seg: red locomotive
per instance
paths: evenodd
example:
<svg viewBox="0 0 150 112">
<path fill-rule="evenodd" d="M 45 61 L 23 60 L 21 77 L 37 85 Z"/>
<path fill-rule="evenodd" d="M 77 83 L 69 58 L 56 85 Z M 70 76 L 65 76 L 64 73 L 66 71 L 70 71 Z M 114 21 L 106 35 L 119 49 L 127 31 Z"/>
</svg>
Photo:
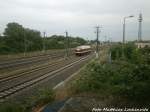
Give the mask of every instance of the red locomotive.
<svg viewBox="0 0 150 112">
<path fill-rule="evenodd" d="M 81 45 L 83 46 L 79 46 L 75 49 L 75 53 L 78 57 L 79 56 L 85 55 L 91 53 L 92 49 L 91 50 L 91 46 L 87 45 Z"/>
</svg>

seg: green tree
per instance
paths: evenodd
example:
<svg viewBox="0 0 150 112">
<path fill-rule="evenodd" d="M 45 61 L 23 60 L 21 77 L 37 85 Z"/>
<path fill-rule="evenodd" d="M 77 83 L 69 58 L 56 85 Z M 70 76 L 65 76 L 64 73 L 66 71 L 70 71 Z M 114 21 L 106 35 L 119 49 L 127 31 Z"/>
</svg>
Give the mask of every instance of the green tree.
<svg viewBox="0 0 150 112">
<path fill-rule="evenodd" d="M 47 49 L 64 49 L 66 46 L 67 42 L 67 38 L 63 36 L 59 35 L 54 35 L 50 37 L 48 37 L 45 39 L 43 37 L 43 42 L 45 40 L 46 48 Z M 73 38 L 75 37 L 69 37 L 69 47 L 72 48 L 77 47 L 77 46 L 86 44 L 86 41 L 83 39 L 79 37 Z"/>
<path fill-rule="evenodd" d="M 0 37 L 0 52 L 1 54 L 12 53 L 18 53 L 26 51 L 27 52 L 33 51 L 42 50 L 43 46 L 43 42 L 45 44 L 45 48 L 46 50 L 51 49 L 64 49 L 66 45 L 66 37 L 59 35 L 54 35 L 50 37 L 42 38 L 40 32 L 38 31 L 27 28 L 25 28 L 21 25 L 17 23 L 8 23 L 6 28 L 3 34 L 5 35 L 2 37 Z M 81 45 L 86 44 L 86 41 L 83 39 L 79 37 L 73 38 L 75 37 L 69 37 L 69 47 L 72 48 Z"/>
<path fill-rule="evenodd" d="M 40 32 L 33 30 L 25 28 L 21 25 L 20 25 L 17 23 L 8 23 L 6 28 L 4 32 L 6 42 L 6 46 L 8 46 L 9 51 L 14 53 L 17 52 L 24 52 L 24 50 L 29 51 L 41 50 L 42 46 L 42 39 L 40 35 Z"/>
<path fill-rule="evenodd" d="M 17 23 L 9 23 L 8 22 L 7 27 L 4 32 L 4 33 L 6 40 L 6 45 L 9 47 L 10 51 L 15 52 L 23 52 L 24 48 L 23 50 L 24 46 L 24 37 L 23 39 L 24 35 L 24 28 L 20 25 Z"/>
<path fill-rule="evenodd" d="M 25 40 L 27 47 L 26 45 L 27 49 L 27 50 L 31 51 L 42 50 L 42 39 L 40 35 L 40 32 L 35 30 L 27 29 L 25 29 Z"/>
</svg>

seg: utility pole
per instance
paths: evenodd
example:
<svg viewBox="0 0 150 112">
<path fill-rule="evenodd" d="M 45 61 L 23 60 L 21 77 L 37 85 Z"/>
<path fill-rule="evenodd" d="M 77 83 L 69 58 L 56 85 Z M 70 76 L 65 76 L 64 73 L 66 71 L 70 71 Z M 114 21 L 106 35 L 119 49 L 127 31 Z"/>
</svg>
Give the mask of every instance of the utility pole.
<svg viewBox="0 0 150 112">
<path fill-rule="evenodd" d="M 124 17 L 123 24 L 123 45 L 125 42 L 125 19 Z"/>
<path fill-rule="evenodd" d="M 87 44 L 89 44 L 89 40 L 87 36 Z"/>
<path fill-rule="evenodd" d="M 112 38 L 109 38 L 109 43 L 108 44 L 109 48 L 108 57 L 109 57 L 108 61 L 111 65 L 112 59 L 112 58 L 111 54 L 112 56 L 111 52 L 112 40 Z"/>
<path fill-rule="evenodd" d="M 125 34 L 126 30 L 126 19 L 134 17 L 133 15 L 125 17 L 123 19 L 123 44 L 125 44 L 125 36 L 126 32 Z"/>
<path fill-rule="evenodd" d="M 123 42 L 122 47 L 122 57 L 124 57 L 124 45 L 126 42 L 124 41 L 126 41 L 125 37 L 126 31 L 126 19 L 133 18 L 135 16 L 131 15 L 129 16 L 127 16 L 123 18 L 123 37 L 122 44 Z"/>
<path fill-rule="evenodd" d="M 139 17 L 138 21 L 139 19 L 139 23 L 138 36 L 138 40 L 139 42 L 142 41 L 142 22 L 143 18 L 141 13 L 140 12 Z"/>
<path fill-rule="evenodd" d="M 70 57 L 69 56 L 69 41 L 68 32 L 67 31 L 65 32 L 66 36 L 66 58 Z"/>
<path fill-rule="evenodd" d="M 45 52 L 45 38 L 46 32 L 43 32 L 43 52 Z"/>
<path fill-rule="evenodd" d="M 99 56 L 99 34 L 101 31 L 100 32 L 100 27 L 98 26 L 96 26 L 96 58 L 100 57 Z"/>
<path fill-rule="evenodd" d="M 27 47 L 26 43 L 27 45 L 26 41 L 25 30 L 25 28 L 23 32 L 24 40 L 24 57 L 26 55 Z"/>
<path fill-rule="evenodd" d="M 105 36 L 105 44 L 107 44 L 107 36 L 105 34 L 104 38 Z"/>
</svg>

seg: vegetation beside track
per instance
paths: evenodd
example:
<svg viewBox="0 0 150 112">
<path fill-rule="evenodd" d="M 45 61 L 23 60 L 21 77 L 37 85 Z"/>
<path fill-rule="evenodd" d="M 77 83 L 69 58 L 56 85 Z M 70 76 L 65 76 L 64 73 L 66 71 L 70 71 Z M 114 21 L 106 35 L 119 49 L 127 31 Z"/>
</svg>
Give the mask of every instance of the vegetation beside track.
<svg viewBox="0 0 150 112">
<path fill-rule="evenodd" d="M 32 112 L 32 111 L 35 107 L 44 105 L 53 101 L 55 97 L 54 91 L 53 90 L 48 88 L 45 88 L 38 91 L 36 95 L 29 98 L 25 101 L 21 103 L 19 102 L 20 103 L 12 101 L 11 103 L 11 101 L 2 103 L 0 105 L 0 112 Z"/>
<path fill-rule="evenodd" d="M 99 60 L 92 61 L 85 69 L 81 71 L 80 76 L 77 80 L 73 81 L 71 88 L 72 92 L 76 95 L 81 94 L 87 94 L 89 93 L 101 97 L 99 98 L 107 99 L 111 105 L 118 106 L 130 106 L 132 105 L 136 107 L 140 106 L 149 106 L 150 96 L 150 74 L 149 76 L 150 70 L 150 57 L 149 59 L 150 52 L 150 48 L 137 49 L 134 45 L 135 44 L 129 43 L 131 44 L 127 44 L 122 47 L 122 45 L 113 46 L 111 50 L 112 54 L 112 59 L 113 59 L 111 63 L 105 62 L 103 62 L 99 63 Z"/>
</svg>

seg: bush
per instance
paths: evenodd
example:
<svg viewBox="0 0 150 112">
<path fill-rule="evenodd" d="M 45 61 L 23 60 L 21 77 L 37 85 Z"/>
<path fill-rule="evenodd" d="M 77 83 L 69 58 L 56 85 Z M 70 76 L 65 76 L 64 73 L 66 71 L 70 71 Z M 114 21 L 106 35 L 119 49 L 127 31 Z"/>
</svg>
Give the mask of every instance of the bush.
<svg viewBox="0 0 150 112">
<path fill-rule="evenodd" d="M 88 70 L 88 73 L 87 71 L 83 71 L 80 78 L 74 83 L 75 91 L 78 92 L 90 92 L 97 93 L 95 92 L 101 93 L 105 93 L 110 95 L 117 96 L 130 100 L 138 102 L 149 102 L 150 100 L 150 74 L 149 76 L 150 70 L 150 66 L 139 64 L 140 65 L 136 65 L 126 62 L 117 61 L 110 64 L 100 64 L 96 62 L 92 62 L 91 64 L 87 66 L 86 70 Z"/>
<path fill-rule="evenodd" d="M 11 101 L 8 103 L 7 102 L 0 105 L 0 112 L 31 112 L 33 108 L 37 106 L 41 106 L 45 104 L 49 103 L 53 101 L 55 97 L 54 98 L 54 93 L 52 89 L 46 88 L 42 89 L 40 89 L 37 93 L 37 95 L 31 96 L 33 97 L 27 99 L 24 101 L 17 102 Z"/>
<path fill-rule="evenodd" d="M 122 50 L 122 46 L 120 44 L 116 46 L 114 46 L 110 49 L 111 53 L 111 57 L 113 60 L 120 59 L 121 58 L 123 54 L 121 53 L 123 53 Z"/>
<path fill-rule="evenodd" d="M 121 45 L 121 44 L 113 46 L 110 50 L 111 52 L 111 56 L 112 60 L 119 60 L 128 61 L 130 63 L 139 64 L 143 63 L 141 64 L 150 64 L 150 47 L 140 48 L 142 49 L 137 49 L 135 45 L 132 43 L 127 43 L 129 44 Z"/>
<path fill-rule="evenodd" d="M 52 89 L 47 88 L 43 88 L 43 89 L 38 90 L 37 95 L 34 96 L 30 98 L 25 102 L 27 102 L 26 105 L 27 103 L 26 108 L 30 108 L 29 109 L 38 105 L 43 105 L 49 103 L 53 101 L 55 97 L 53 96 L 55 95 Z"/>
<path fill-rule="evenodd" d="M 25 112 L 25 111 L 24 107 L 19 104 L 15 103 L 4 103 L 0 105 L 0 112 Z"/>
</svg>

